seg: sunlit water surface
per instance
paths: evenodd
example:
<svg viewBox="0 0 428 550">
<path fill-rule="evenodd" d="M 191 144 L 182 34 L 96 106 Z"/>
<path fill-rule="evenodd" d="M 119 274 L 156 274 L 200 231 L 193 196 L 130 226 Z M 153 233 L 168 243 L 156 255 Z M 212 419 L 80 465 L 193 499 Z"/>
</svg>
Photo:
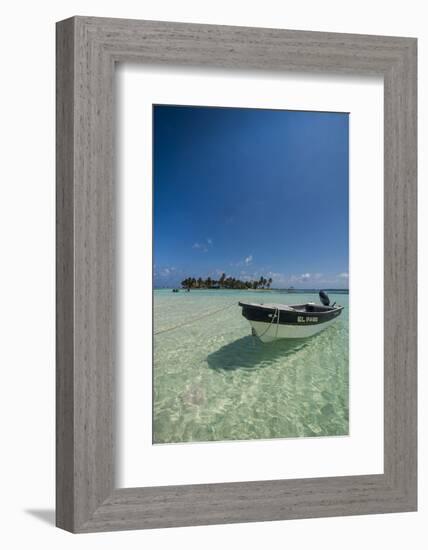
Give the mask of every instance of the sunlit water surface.
<svg viewBox="0 0 428 550">
<path fill-rule="evenodd" d="M 349 334 L 348 311 L 348 294 L 329 294 L 331 301 L 346 306 L 337 321 L 316 336 L 300 340 L 281 340 L 268 344 L 263 344 L 251 335 L 249 322 L 242 316 L 238 301 L 293 304 L 319 300 L 316 294 L 219 290 L 196 290 L 174 293 L 169 290 L 154 290 L 154 410 L 153 435 L 154 443 L 259 439 L 343 435 L 348 434 L 348 342 Z"/>
</svg>

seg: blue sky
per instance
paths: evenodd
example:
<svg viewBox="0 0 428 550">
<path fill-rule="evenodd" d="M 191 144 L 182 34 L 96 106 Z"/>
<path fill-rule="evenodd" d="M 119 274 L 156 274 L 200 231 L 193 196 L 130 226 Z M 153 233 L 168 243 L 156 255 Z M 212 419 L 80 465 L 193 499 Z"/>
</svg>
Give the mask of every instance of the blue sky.
<svg viewBox="0 0 428 550">
<path fill-rule="evenodd" d="M 246 280 L 263 276 L 273 279 L 272 287 L 319 288 L 323 287 L 348 288 L 348 142 L 349 116 L 345 113 L 336 113 L 155 105 L 153 111 L 154 161 L 154 286 L 175 286 L 187 276 L 219 278 L 222 273 Z"/>
</svg>

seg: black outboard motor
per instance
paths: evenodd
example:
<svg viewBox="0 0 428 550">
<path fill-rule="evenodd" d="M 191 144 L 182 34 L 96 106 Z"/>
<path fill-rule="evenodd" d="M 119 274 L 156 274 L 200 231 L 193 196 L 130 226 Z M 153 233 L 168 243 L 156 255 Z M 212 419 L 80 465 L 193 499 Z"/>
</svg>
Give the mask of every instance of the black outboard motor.
<svg viewBox="0 0 428 550">
<path fill-rule="evenodd" d="M 330 300 L 327 294 L 322 290 L 319 293 L 320 300 L 323 305 L 325 306 L 329 306 L 330 304 Z"/>
</svg>

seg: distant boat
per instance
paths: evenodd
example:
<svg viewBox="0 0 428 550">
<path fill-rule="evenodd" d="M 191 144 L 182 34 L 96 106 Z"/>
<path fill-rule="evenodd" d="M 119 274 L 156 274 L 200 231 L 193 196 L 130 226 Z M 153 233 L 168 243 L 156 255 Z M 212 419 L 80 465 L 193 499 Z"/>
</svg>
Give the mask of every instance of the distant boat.
<svg viewBox="0 0 428 550">
<path fill-rule="evenodd" d="M 289 305 L 279 304 L 260 304 L 244 302 L 238 302 L 242 309 L 242 314 L 250 323 L 253 333 L 264 343 L 286 338 L 290 339 L 310 337 L 325 329 L 333 323 L 341 314 L 343 307 L 334 303 L 330 306 L 330 299 L 323 290 L 319 294 L 322 304 L 318 305 L 312 302 L 304 304 Z"/>
</svg>

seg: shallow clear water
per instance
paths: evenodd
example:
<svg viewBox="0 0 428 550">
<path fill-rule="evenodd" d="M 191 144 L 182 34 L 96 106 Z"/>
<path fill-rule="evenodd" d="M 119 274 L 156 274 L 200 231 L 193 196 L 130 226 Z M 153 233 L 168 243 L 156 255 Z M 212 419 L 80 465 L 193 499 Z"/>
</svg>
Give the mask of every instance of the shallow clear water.
<svg viewBox="0 0 428 550">
<path fill-rule="evenodd" d="M 281 340 L 268 344 L 263 344 L 251 335 L 250 324 L 242 315 L 238 300 L 257 302 L 293 304 L 319 300 L 316 294 L 219 290 L 196 290 L 174 293 L 169 290 L 154 290 L 154 443 L 257 439 L 343 435 L 348 434 L 348 295 L 329 293 L 330 301 L 346 306 L 341 315 L 333 325 L 311 338 L 299 340 Z M 198 319 L 207 313 L 212 315 Z M 189 324 L 174 328 L 183 323 Z"/>
</svg>

